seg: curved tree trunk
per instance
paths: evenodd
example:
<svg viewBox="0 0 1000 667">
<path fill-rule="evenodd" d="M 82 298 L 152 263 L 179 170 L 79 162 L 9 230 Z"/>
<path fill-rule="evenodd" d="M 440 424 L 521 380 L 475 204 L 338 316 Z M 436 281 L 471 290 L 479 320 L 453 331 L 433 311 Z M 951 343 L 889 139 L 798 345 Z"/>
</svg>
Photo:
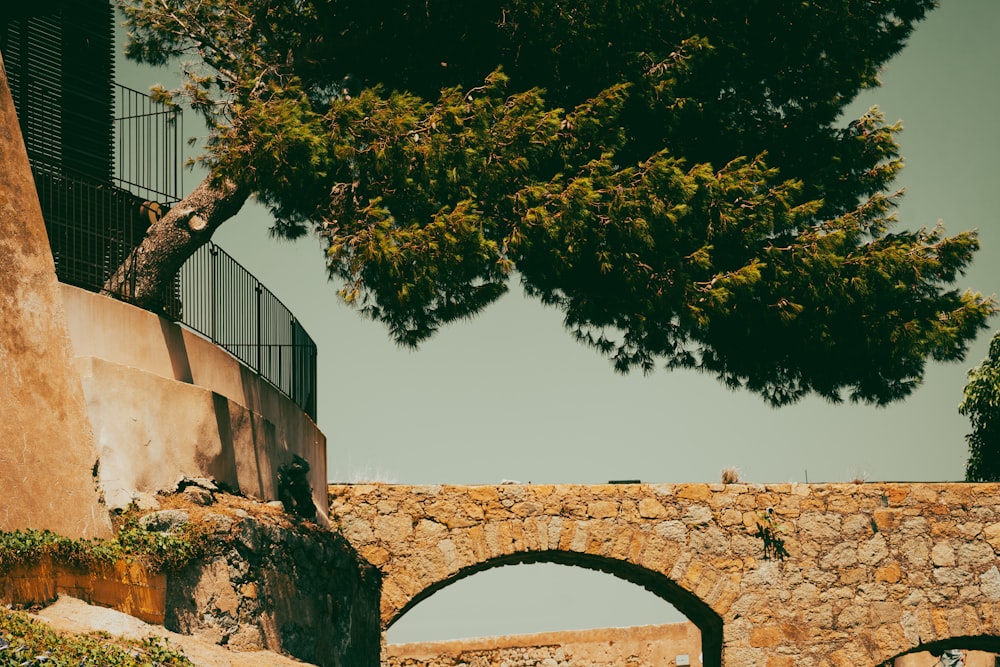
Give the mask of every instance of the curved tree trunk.
<svg viewBox="0 0 1000 667">
<path fill-rule="evenodd" d="M 102 294 L 113 296 L 150 310 L 160 310 L 174 278 L 184 263 L 198 248 L 207 243 L 216 229 L 224 222 L 237 214 L 249 196 L 249 191 L 228 180 L 216 181 L 209 175 L 186 197 L 175 205 L 148 229 L 145 237 L 113 275 L 105 283 Z"/>
</svg>

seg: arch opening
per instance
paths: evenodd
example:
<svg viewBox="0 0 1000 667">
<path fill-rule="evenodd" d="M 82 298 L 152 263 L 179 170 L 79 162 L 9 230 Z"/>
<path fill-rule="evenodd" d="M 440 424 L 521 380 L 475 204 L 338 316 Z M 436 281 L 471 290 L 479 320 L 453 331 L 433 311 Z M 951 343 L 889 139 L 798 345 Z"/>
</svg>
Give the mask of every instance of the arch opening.
<svg viewBox="0 0 1000 667">
<path fill-rule="evenodd" d="M 954 661 L 948 661 L 947 657 L 941 658 L 942 653 L 948 650 L 962 650 L 962 661 L 957 663 L 966 667 L 995 667 L 1000 664 L 1000 636 L 988 635 L 954 637 L 921 644 L 878 665 L 875 667 L 935 667 L 954 664 Z"/>
<path fill-rule="evenodd" d="M 697 627 L 701 635 L 701 664 L 710 667 L 721 667 L 722 633 L 722 619 L 709 606 L 666 576 L 631 563 L 583 553 L 552 550 L 512 554 L 485 561 L 461 570 L 449 578 L 433 584 L 416 595 L 392 618 L 387 621 L 386 630 L 421 602 L 448 586 L 475 574 L 503 566 L 548 563 L 582 568 L 607 574 L 645 589 L 671 606 Z"/>
</svg>

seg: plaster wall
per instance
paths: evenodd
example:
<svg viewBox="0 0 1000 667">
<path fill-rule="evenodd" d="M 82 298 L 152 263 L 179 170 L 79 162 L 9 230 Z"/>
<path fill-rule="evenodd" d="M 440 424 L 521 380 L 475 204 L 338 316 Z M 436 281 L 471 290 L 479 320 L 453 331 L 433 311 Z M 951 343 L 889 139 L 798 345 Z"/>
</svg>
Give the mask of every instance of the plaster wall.
<svg viewBox="0 0 1000 667">
<path fill-rule="evenodd" d="M 494 665 L 513 667 L 642 667 L 648 666 L 673 667 L 679 664 L 700 667 L 701 638 L 698 630 L 691 622 L 660 625 L 545 633 L 448 641 L 388 645 L 383 667 L 490 667 Z"/>
<path fill-rule="evenodd" d="M 893 667 L 940 667 L 940 660 L 928 652 L 921 652 L 897 658 L 894 662 Z M 978 651 L 967 651 L 964 667 L 995 667 L 996 663 L 996 654 Z"/>
<path fill-rule="evenodd" d="M 109 507 L 125 507 L 137 494 L 172 488 L 181 476 L 210 477 L 248 495 L 265 500 L 278 499 L 276 471 L 296 454 L 310 462 L 309 479 L 318 511 L 325 517 L 326 437 L 298 406 L 220 347 L 173 322 L 120 301 L 61 284 L 61 293 L 72 346 L 100 456 L 100 481 Z"/>
<path fill-rule="evenodd" d="M 0 521 L 2 531 L 23 528 L 48 529 L 74 538 L 109 535 L 110 524 L 92 473 L 97 455 L 80 381 L 75 373 L 53 261 L 31 172 L 7 81 L 0 60 L 0 487 L 3 491 Z"/>
</svg>

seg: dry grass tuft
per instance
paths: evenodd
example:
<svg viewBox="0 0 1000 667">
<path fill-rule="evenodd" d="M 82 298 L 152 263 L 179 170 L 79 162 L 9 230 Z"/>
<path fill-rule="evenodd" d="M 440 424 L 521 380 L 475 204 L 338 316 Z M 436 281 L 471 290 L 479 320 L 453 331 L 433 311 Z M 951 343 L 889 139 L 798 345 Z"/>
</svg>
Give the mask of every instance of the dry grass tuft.
<svg viewBox="0 0 1000 667">
<path fill-rule="evenodd" d="M 727 467 L 722 470 L 721 477 L 721 482 L 724 484 L 735 484 L 740 482 L 740 472 L 738 468 L 734 467 Z"/>
</svg>

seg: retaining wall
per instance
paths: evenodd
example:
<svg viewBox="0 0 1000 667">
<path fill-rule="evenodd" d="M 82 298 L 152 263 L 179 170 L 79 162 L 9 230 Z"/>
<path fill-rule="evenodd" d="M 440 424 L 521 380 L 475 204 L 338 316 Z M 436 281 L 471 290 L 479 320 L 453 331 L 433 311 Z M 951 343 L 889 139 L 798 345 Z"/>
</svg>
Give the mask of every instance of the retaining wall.
<svg viewBox="0 0 1000 667">
<path fill-rule="evenodd" d="M 60 286 L 72 345 L 100 455 L 100 481 L 109 507 L 124 507 L 138 494 L 173 488 L 180 476 L 211 478 L 247 495 L 264 500 L 278 499 L 277 469 L 297 454 L 310 463 L 309 480 L 318 512 L 326 519 L 326 438 L 301 408 L 219 346 L 171 321 L 125 303 L 67 285 Z"/>
</svg>

